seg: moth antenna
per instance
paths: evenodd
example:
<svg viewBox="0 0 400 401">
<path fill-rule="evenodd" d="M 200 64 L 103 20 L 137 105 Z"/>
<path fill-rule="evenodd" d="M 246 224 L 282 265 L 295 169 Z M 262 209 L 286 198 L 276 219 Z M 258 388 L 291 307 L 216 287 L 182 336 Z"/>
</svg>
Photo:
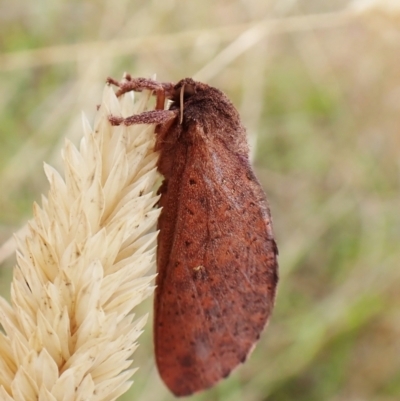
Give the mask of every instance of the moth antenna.
<svg viewBox="0 0 400 401">
<path fill-rule="evenodd" d="M 182 124 L 183 120 L 183 110 L 184 98 L 184 94 L 185 84 L 183 84 L 181 88 L 180 95 L 180 124 Z"/>
</svg>

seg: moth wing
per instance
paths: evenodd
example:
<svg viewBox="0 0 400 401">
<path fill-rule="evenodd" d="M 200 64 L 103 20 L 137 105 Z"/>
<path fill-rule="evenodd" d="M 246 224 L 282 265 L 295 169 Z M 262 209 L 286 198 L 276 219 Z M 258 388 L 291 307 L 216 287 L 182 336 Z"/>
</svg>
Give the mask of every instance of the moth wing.
<svg viewBox="0 0 400 401">
<path fill-rule="evenodd" d="M 173 393 L 179 396 L 188 395 L 209 387 L 228 375 L 237 365 L 245 360 L 264 327 L 273 308 L 277 279 L 277 249 L 272 233 L 270 213 L 264 193 L 251 168 L 247 157 L 228 152 L 223 143 L 209 140 L 192 146 L 177 146 L 177 151 L 183 157 L 177 157 L 174 169 L 162 194 L 161 203 L 168 212 L 163 211 L 159 221 L 160 235 L 159 239 L 158 266 L 159 273 L 156 290 L 154 336 L 157 365 L 161 376 Z"/>
</svg>

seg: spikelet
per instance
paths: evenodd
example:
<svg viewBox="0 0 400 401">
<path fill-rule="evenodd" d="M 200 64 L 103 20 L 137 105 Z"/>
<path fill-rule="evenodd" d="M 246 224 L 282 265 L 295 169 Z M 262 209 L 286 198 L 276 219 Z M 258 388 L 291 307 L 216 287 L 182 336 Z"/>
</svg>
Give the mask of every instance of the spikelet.
<svg viewBox="0 0 400 401">
<path fill-rule="evenodd" d="M 114 400 L 131 386 L 130 378 L 134 372 L 129 359 L 137 346 L 136 341 L 144 326 L 147 316 L 135 320 L 131 310 L 153 292 L 153 276 L 145 275 L 154 265 L 156 232 L 155 227 L 160 211 L 154 208 L 158 198 L 151 192 L 158 177 L 156 170 L 157 155 L 154 151 L 154 126 L 112 127 L 107 118 L 108 114 L 128 116 L 145 110 L 150 94 L 144 91 L 139 102 L 133 104 L 131 94 L 124 95 L 119 101 L 110 86 L 106 86 L 93 130 L 84 118 L 84 133 L 79 150 L 67 140 L 63 150 L 64 178 L 52 167 L 45 165 L 44 169 L 50 184 L 48 196 L 42 198 L 42 206 L 34 205 L 34 218 L 29 223 L 29 232 L 26 238 L 17 238 L 17 265 L 14 270 L 11 292 L 12 305 L 0 298 L 0 322 L 6 334 L 0 333 L 0 401 L 61 400 L 67 401 L 88 400 Z"/>
</svg>

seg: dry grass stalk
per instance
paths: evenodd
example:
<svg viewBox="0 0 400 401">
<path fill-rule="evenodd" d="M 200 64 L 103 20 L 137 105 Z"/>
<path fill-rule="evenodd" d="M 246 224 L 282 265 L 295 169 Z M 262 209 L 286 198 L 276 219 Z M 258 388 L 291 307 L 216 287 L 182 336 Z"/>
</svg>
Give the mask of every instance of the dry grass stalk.
<svg viewBox="0 0 400 401">
<path fill-rule="evenodd" d="M 156 169 L 157 154 L 153 152 L 154 126 L 111 127 L 107 119 L 109 113 L 127 116 L 144 110 L 149 96 L 147 92 L 134 106 L 129 95 L 118 101 L 111 87 L 106 87 L 101 105 L 93 129 L 84 120 L 84 133 L 79 150 L 66 140 L 63 152 L 65 179 L 51 167 L 45 164 L 45 171 L 50 183 L 49 196 L 42 198 L 42 207 L 34 204 L 34 219 L 28 223 L 30 233 L 24 238 L 17 238 L 17 259 L 11 291 L 12 306 L 0 297 L 0 322 L 6 333 L 0 333 L 0 400 L 66 400 L 114 400 L 131 386 L 129 379 L 134 372 L 129 359 L 137 346 L 136 341 L 144 326 L 147 316 L 134 321 L 133 308 L 152 293 L 152 276 L 144 276 L 154 264 L 155 226 L 160 211 L 152 209 L 159 198 L 153 194 L 152 189 L 158 176 Z"/>
</svg>

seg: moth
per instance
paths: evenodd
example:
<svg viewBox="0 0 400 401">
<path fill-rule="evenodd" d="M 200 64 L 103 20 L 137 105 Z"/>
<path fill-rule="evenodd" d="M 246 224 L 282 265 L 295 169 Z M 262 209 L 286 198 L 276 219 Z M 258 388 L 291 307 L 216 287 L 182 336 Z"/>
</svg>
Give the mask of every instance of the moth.
<svg viewBox="0 0 400 401">
<path fill-rule="evenodd" d="M 186 396 L 211 387 L 224 378 L 238 365 L 245 361 L 266 324 L 273 308 L 278 277 L 277 246 L 274 239 L 270 212 L 266 197 L 250 165 L 246 133 L 237 111 L 229 99 L 220 90 L 187 77 L 175 84 L 128 76 L 121 83 L 109 77 L 108 82 L 119 87 L 117 96 L 129 91 L 153 90 L 157 97 L 155 109 L 125 118 L 109 116 L 112 125 L 157 124 L 155 150 L 159 151 L 158 170 L 165 178 L 159 190 L 161 195 L 159 205 L 163 208 L 158 223 L 157 278 L 154 306 L 154 340 L 156 364 L 163 381 L 176 396 Z M 170 100 L 168 109 L 164 109 L 165 99 Z"/>
</svg>

